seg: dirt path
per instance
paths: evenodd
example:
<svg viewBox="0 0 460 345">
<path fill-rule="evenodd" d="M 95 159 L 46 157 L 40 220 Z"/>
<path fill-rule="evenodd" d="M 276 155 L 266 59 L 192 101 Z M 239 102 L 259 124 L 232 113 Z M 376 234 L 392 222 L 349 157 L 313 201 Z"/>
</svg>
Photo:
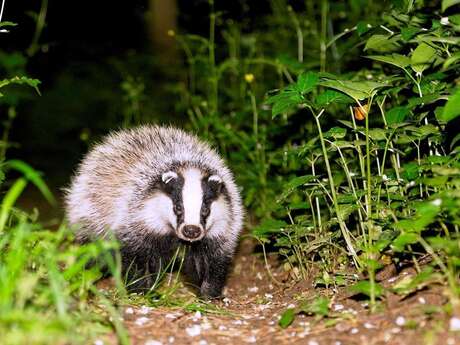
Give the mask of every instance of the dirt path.
<svg viewBox="0 0 460 345">
<path fill-rule="evenodd" d="M 381 311 L 371 315 L 365 302 L 351 299 L 346 289 L 337 291 L 314 289 L 309 281 L 294 285 L 281 287 L 273 284 L 267 273 L 261 260 L 253 255 L 246 245 L 236 259 L 233 271 L 230 275 L 225 293 L 227 298 L 215 303 L 229 315 L 183 311 L 179 309 L 136 307 L 125 307 L 123 317 L 133 343 L 145 345 L 188 344 L 295 344 L 318 345 L 329 344 L 334 345 L 357 344 L 460 344 L 460 336 L 455 332 L 449 332 L 449 325 L 452 320 L 440 307 L 448 300 L 443 296 L 441 287 L 432 287 L 404 299 L 394 296 L 388 296 Z M 317 296 L 322 293 L 332 298 L 328 317 L 319 319 L 315 316 L 299 315 L 289 328 L 283 329 L 278 325 L 279 318 L 285 309 L 296 304 L 301 299 Z M 391 277 L 387 280 L 394 282 L 411 272 L 404 272 L 397 277 Z M 284 273 L 275 271 L 275 275 L 281 280 Z"/>
</svg>

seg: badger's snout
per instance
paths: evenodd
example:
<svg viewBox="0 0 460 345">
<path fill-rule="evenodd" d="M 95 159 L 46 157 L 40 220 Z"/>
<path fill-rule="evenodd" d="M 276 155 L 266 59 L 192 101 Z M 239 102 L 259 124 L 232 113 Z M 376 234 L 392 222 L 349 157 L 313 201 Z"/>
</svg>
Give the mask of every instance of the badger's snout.
<svg viewBox="0 0 460 345">
<path fill-rule="evenodd" d="M 179 228 L 179 234 L 178 234 L 181 239 L 188 241 L 196 241 L 202 239 L 204 235 L 204 230 L 201 226 L 193 225 L 184 225 Z"/>
</svg>

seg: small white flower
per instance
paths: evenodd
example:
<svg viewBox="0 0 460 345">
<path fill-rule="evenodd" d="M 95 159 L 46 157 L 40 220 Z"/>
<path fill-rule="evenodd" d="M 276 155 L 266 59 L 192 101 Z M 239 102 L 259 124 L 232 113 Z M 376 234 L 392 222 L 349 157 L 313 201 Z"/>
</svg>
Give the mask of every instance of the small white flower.
<svg viewBox="0 0 460 345">
<path fill-rule="evenodd" d="M 450 319 L 449 326 L 450 331 L 460 331 L 460 318 L 454 316 Z"/>
<path fill-rule="evenodd" d="M 193 326 L 186 328 L 186 333 L 191 337 L 197 336 L 201 334 L 201 329 L 200 325 L 193 325 Z"/>
<path fill-rule="evenodd" d="M 149 320 L 149 318 L 145 317 L 141 317 L 137 319 L 136 318 L 135 324 L 139 326 L 141 326 L 148 322 Z"/>
<path fill-rule="evenodd" d="M 395 323 L 399 326 L 404 326 L 406 322 L 405 318 L 402 316 L 398 316 L 395 321 Z"/>
<path fill-rule="evenodd" d="M 449 23 L 449 18 L 447 17 L 442 17 L 440 21 L 441 25 L 448 25 Z"/>
</svg>

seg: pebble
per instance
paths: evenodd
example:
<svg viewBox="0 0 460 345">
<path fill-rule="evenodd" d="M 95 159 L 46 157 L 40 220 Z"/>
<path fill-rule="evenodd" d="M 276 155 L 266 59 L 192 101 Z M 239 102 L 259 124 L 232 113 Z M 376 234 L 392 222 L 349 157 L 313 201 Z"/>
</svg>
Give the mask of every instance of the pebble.
<svg viewBox="0 0 460 345">
<path fill-rule="evenodd" d="M 221 331 L 227 330 L 227 327 L 224 325 L 219 325 L 218 329 Z"/>
<path fill-rule="evenodd" d="M 359 331 L 359 329 L 357 328 L 352 328 L 350 332 L 352 334 L 357 334 Z"/>
<path fill-rule="evenodd" d="M 142 306 L 140 309 L 140 314 L 145 315 L 149 313 L 150 313 L 150 312 L 152 308 L 151 308 L 147 306 Z"/>
<path fill-rule="evenodd" d="M 255 293 L 258 292 L 259 288 L 256 286 L 248 288 L 248 291 L 251 292 Z"/>
<path fill-rule="evenodd" d="M 396 325 L 400 326 L 404 326 L 406 322 L 405 318 L 402 316 L 398 316 L 395 321 Z"/>
<path fill-rule="evenodd" d="M 253 335 L 251 336 L 250 336 L 246 338 L 246 342 L 253 343 L 255 343 L 257 340 L 255 336 Z"/>
<path fill-rule="evenodd" d="M 197 336 L 201 334 L 201 326 L 199 325 L 194 325 L 185 329 L 187 334 L 191 337 Z"/>
<path fill-rule="evenodd" d="M 394 334 L 400 333 L 401 332 L 401 328 L 397 327 L 395 327 L 391 329 L 390 332 Z"/>
<path fill-rule="evenodd" d="M 163 345 L 163 343 L 159 341 L 155 340 L 147 340 L 144 345 Z"/>
<path fill-rule="evenodd" d="M 170 336 L 168 339 L 168 341 L 170 344 L 174 343 L 175 339 L 175 337 L 174 336 Z"/>
<path fill-rule="evenodd" d="M 423 297 L 419 297 L 418 300 L 419 303 L 422 304 L 426 304 L 426 299 Z"/>
<path fill-rule="evenodd" d="M 310 345 L 319 345 L 319 343 L 315 340 L 309 340 L 307 344 Z"/>
<path fill-rule="evenodd" d="M 334 310 L 335 311 L 339 311 L 344 309 L 344 306 L 340 304 L 336 304 L 333 306 Z"/>
<path fill-rule="evenodd" d="M 148 322 L 149 320 L 149 318 L 145 317 L 141 317 L 137 319 L 136 318 L 135 324 L 139 326 L 141 326 Z"/>
<path fill-rule="evenodd" d="M 262 280 L 263 278 L 262 274 L 260 273 L 262 272 L 257 272 L 256 277 L 257 279 Z"/>
<path fill-rule="evenodd" d="M 375 325 L 369 322 L 365 322 L 364 325 L 365 328 L 368 329 L 375 329 L 376 327 Z"/>
<path fill-rule="evenodd" d="M 131 307 L 129 307 L 125 309 L 125 313 L 128 314 L 134 314 L 134 309 Z"/>
<path fill-rule="evenodd" d="M 460 318 L 454 316 L 450 319 L 449 326 L 450 331 L 460 331 Z"/>
</svg>

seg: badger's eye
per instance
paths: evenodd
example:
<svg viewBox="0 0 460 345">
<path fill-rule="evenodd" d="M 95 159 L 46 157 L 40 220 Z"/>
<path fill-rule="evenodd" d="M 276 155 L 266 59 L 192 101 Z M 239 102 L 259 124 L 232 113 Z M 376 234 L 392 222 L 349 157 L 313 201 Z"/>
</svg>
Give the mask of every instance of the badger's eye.
<svg viewBox="0 0 460 345">
<path fill-rule="evenodd" d="M 206 206 L 202 207 L 201 212 L 201 216 L 205 218 L 209 215 L 210 211 L 210 208 L 208 207 L 204 207 Z"/>
<path fill-rule="evenodd" d="M 182 205 L 178 204 L 174 205 L 174 211 L 176 215 L 182 215 L 183 211 Z"/>
</svg>

